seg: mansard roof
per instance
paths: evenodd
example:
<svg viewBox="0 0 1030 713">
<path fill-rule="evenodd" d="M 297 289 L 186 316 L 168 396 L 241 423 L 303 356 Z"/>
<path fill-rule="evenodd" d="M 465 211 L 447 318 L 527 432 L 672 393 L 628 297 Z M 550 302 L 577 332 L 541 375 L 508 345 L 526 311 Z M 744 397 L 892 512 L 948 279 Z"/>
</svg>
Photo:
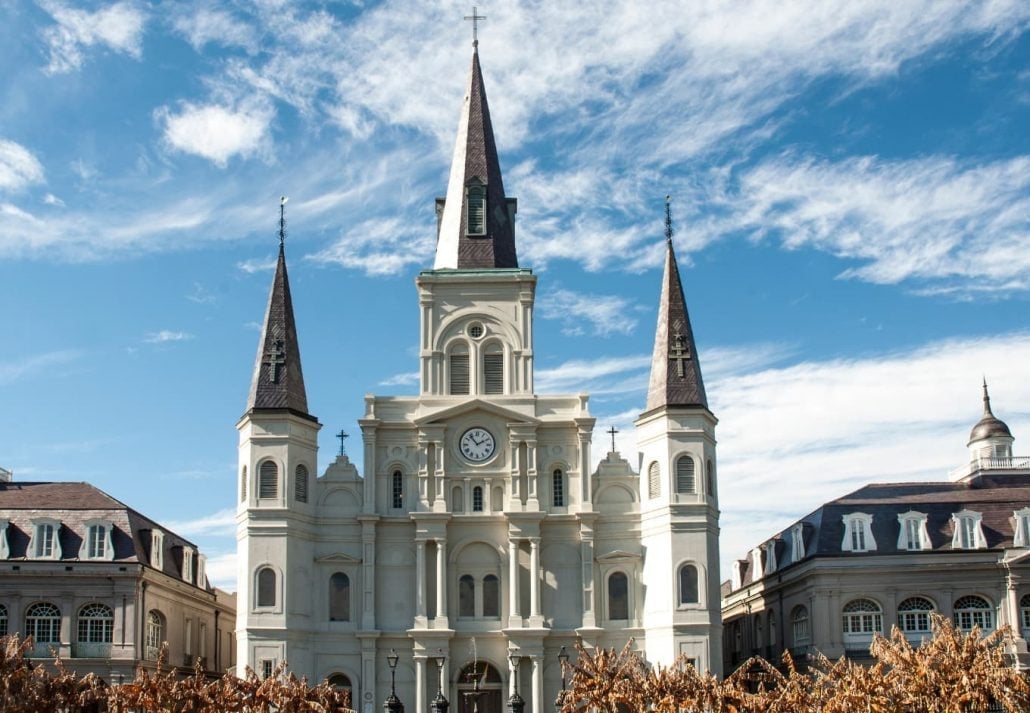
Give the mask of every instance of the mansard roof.
<svg viewBox="0 0 1030 713">
<path fill-rule="evenodd" d="M 478 54 L 476 49 L 473 54 L 471 71 L 460 118 L 447 192 L 439 222 L 437 248 L 434 269 L 482 269 L 518 267 L 514 237 L 514 223 L 515 201 L 505 196 L 500 167 Z M 468 192 L 469 188 L 483 188 L 486 194 L 483 234 L 469 234 L 468 217 Z"/>
<path fill-rule="evenodd" d="M 646 407 L 647 411 L 663 407 L 699 407 L 707 409 L 708 405 L 695 342 L 671 238 L 671 220 L 667 217 L 670 233 L 667 238 L 666 258 L 659 307 Z"/>
<path fill-rule="evenodd" d="M 309 418 L 304 382 L 283 244 L 280 240 L 279 253 L 256 357 L 246 411 L 285 409 Z"/>
</svg>

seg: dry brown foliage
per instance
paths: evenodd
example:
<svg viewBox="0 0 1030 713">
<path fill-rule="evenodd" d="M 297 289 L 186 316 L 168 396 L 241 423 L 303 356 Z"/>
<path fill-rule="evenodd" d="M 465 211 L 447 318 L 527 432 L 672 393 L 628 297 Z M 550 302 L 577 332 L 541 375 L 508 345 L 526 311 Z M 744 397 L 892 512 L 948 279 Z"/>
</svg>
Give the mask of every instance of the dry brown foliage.
<svg viewBox="0 0 1030 713">
<path fill-rule="evenodd" d="M 184 677 L 173 669 L 165 669 L 165 651 L 161 652 L 155 673 L 140 667 L 134 680 L 120 686 L 109 687 L 93 674 L 80 677 L 68 671 L 62 661 L 55 657 L 53 673 L 43 665 L 34 665 L 26 656 L 32 641 L 13 636 L 0 637 L 0 711 L 7 713 L 41 713 L 51 711 L 79 712 L 108 710 L 115 713 L 165 711 L 180 713 L 269 713 L 274 710 L 283 713 L 349 713 L 349 693 L 336 690 L 325 681 L 313 688 L 287 671 L 285 661 L 267 679 L 260 679 L 250 668 L 243 679 L 228 673 L 214 681 L 205 674 L 198 659 L 192 675 Z"/>
<path fill-rule="evenodd" d="M 913 647 L 896 627 L 889 638 L 876 636 L 870 649 L 875 661 L 870 667 L 842 658 L 834 663 L 818 654 L 810 658 L 807 672 L 799 671 L 788 651 L 782 656 L 782 671 L 761 658 L 752 658 L 721 682 L 709 674 L 700 674 L 681 657 L 671 668 L 648 667 L 629 644 L 618 654 L 614 649 L 587 650 L 577 644 L 578 660 L 568 665 L 572 680 L 561 713 L 584 713 L 592 708 L 606 713 L 840 713 L 984 713 L 992 703 L 1011 713 L 1030 711 L 1030 686 L 1024 676 L 1005 664 L 1002 643 L 1010 635 L 1006 626 L 985 637 L 977 630 L 965 635 L 947 619 L 933 615 L 932 637 L 918 647 Z"/>
</svg>

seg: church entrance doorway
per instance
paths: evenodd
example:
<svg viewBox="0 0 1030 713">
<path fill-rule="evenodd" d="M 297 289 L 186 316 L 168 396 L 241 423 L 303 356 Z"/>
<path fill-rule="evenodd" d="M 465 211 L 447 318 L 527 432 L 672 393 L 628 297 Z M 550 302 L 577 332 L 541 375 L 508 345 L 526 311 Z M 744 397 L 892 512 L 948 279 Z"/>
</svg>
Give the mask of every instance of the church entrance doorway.
<svg viewBox="0 0 1030 713">
<path fill-rule="evenodd" d="M 497 669 L 485 662 L 475 662 L 465 666 L 460 675 L 457 683 L 459 703 L 458 713 L 506 713 L 503 704 L 503 686 L 501 677 Z"/>
</svg>

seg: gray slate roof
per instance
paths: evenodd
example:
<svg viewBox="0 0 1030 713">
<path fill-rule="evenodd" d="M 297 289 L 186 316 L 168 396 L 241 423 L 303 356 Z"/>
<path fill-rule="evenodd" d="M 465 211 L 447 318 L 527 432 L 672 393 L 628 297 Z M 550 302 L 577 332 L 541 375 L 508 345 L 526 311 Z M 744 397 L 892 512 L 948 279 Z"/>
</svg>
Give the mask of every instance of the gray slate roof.
<svg viewBox="0 0 1030 713">
<path fill-rule="evenodd" d="M 284 246 L 280 243 L 277 265 L 270 292 L 267 310 L 258 347 L 247 406 L 247 410 L 276 409 L 287 409 L 309 418 L 300 354 L 284 251 Z"/>
<path fill-rule="evenodd" d="M 708 407 L 697 351 L 671 239 L 667 241 L 667 251 L 659 307 L 658 317 L 646 407 L 647 411 L 662 407 Z"/>
</svg>

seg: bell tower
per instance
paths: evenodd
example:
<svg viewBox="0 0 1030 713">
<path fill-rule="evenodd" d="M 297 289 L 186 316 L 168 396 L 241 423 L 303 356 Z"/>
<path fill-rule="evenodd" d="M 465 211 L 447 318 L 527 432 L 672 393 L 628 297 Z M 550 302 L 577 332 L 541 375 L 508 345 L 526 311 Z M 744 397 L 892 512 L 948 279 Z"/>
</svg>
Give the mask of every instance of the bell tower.
<svg viewBox="0 0 1030 713">
<path fill-rule="evenodd" d="M 647 631 L 646 655 L 652 661 L 669 666 L 682 653 L 699 669 L 720 673 L 722 660 L 719 585 L 718 516 L 715 427 L 718 421 L 709 409 L 697 351 L 673 247 L 671 208 L 666 198 L 666 256 L 646 409 L 635 422 L 640 459 L 641 539 L 644 551 L 643 578 L 649 585 L 644 604 L 643 625 Z"/>
</svg>

